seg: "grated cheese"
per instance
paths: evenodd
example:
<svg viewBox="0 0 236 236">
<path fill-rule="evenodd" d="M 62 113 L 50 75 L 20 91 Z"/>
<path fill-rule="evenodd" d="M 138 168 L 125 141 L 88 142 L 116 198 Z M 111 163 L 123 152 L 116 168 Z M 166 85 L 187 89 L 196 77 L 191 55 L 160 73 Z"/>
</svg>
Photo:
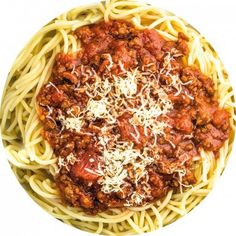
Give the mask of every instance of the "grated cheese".
<svg viewBox="0 0 236 236">
<path fill-rule="evenodd" d="M 124 65 L 120 60 L 118 63 L 118 64 L 120 68 L 121 72 L 121 74 L 126 74 L 127 71 L 125 70 Z"/>
<path fill-rule="evenodd" d="M 61 114 L 60 114 L 58 118 L 62 125 L 63 129 L 65 129 L 73 131 L 80 132 L 81 129 L 84 123 L 84 120 L 82 116 L 74 117 L 66 117 Z"/>
<path fill-rule="evenodd" d="M 130 111 L 133 113 L 133 117 L 129 120 L 131 124 L 135 126 L 140 125 L 144 127 L 144 131 L 146 136 L 148 135 L 147 131 L 148 129 L 152 132 L 155 137 L 159 135 L 164 135 L 164 129 L 169 126 L 168 125 L 168 124 L 162 121 L 157 121 L 157 118 L 163 115 L 166 115 L 173 107 L 172 103 L 171 102 L 168 98 L 168 96 L 162 88 L 158 88 L 157 91 L 158 97 L 159 95 L 158 101 L 154 99 L 148 95 L 150 93 L 146 93 L 147 98 L 145 99 L 143 95 L 141 98 L 141 105 L 137 108 L 132 108 L 128 111 Z M 143 91 L 146 92 L 147 88 Z M 150 89 L 149 87 L 148 90 Z"/>
<path fill-rule="evenodd" d="M 88 101 L 87 108 L 88 116 L 93 119 L 100 118 L 105 118 L 107 114 L 107 99 L 95 100 L 91 99 Z"/>
<path fill-rule="evenodd" d="M 116 93 L 120 93 L 124 95 L 126 97 L 131 97 L 137 93 L 137 82 L 136 80 L 137 68 L 133 71 L 129 72 L 129 70 L 126 74 L 128 75 L 125 78 L 113 76 L 115 80 Z"/>
<path fill-rule="evenodd" d="M 86 171 L 90 173 L 95 175 L 100 176 L 98 173 L 88 168 L 84 168 Z"/>
<path fill-rule="evenodd" d="M 107 53 L 108 54 L 102 54 L 102 57 L 106 57 L 104 58 L 107 59 L 109 61 L 109 65 L 106 66 L 107 70 L 110 71 L 112 69 L 113 65 L 113 61 L 111 55 Z"/>
<path fill-rule="evenodd" d="M 143 200 L 143 198 L 144 200 L 146 196 L 143 194 L 141 194 L 135 191 L 131 196 L 131 201 L 132 205 L 135 204 L 139 205 L 142 204 Z"/>
<path fill-rule="evenodd" d="M 153 163 L 154 159 L 149 156 L 146 148 L 142 153 L 139 149 L 134 149 L 132 143 L 124 142 L 116 143 L 116 147 L 111 149 L 104 149 L 103 156 L 104 165 L 103 169 L 100 169 L 98 173 L 100 173 L 103 178 L 99 181 L 102 186 L 102 191 L 105 193 L 118 192 L 122 190 L 122 185 L 126 184 L 125 183 L 125 179 L 130 176 L 126 167 L 131 166 L 133 171 L 135 172 L 134 179 L 134 183 L 137 185 L 140 180 L 147 174 L 146 166 L 147 166 Z"/>
<path fill-rule="evenodd" d="M 64 158 L 60 156 L 59 155 L 58 162 L 58 166 L 59 168 L 57 172 L 59 172 L 63 166 L 64 167 L 65 167 L 67 171 L 69 171 L 69 167 L 70 165 L 74 165 L 75 163 L 76 161 L 77 163 L 77 158 L 75 157 L 73 153 L 70 153 L 69 155 Z"/>
</svg>

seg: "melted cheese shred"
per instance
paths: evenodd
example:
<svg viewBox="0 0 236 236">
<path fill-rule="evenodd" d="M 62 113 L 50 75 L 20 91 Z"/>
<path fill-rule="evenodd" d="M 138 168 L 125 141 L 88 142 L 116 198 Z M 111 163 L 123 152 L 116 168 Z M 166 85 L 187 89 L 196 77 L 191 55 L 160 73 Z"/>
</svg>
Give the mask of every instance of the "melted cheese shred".
<svg viewBox="0 0 236 236">
<path fill-rule="evenodd" d="M 227 74 L 218 56 L 204 37 L 183 20 L 170 13 L 147 4 L 132 0 L 106 0 L 106 1 L 88 6 L 78 7 L 61 15 L 42 28 L 29 42 L 21 52 L 14 63 L 8 76 L 4 91 L 0 114 L 1 124 L 1 134 L 6 149 L 9 153 L 8 158 L 14 173 L 19 181 L 27 190 L 30 196 L 44 209 L 59 220 L 85 231 L 106 235 L 129 235 L 145 233 L 162 227 L 173 222 L 193 209 L 210 191 L 224 169 L 232 149 L 232 138 L 225 142 L 219 153 L 219 158 L 215 159 L 212 152 L 201 151 L 201 159 L 196 162 L 195 171 L 197 182 L 194 186 L 179 193 L 168 192 L 166 197 L 151 204 L 141 207 L 127 207 L 116 209 L 110 209 L 95 216 L 88 215 L 81 209 L 65 206 L 59 201 L 60 197 L 53 179 L 58 170 L 57 161 L 50 146 L 42 137 L 40 132 L 42 128 L 35 107 L 36 95 L 41 87 L 49 79 L 56 54 L 61 51 L 68 52 L 75 52 L 79 50 L 81 44 L 74 36 L 72 32 L 76 28 L 93 23 L 103 19 L 107 21 L 111 19 L 125 19 L 133 23 L 138 29 L 151 28 L 156 29 L 166 40 L 177 40 L 178 31 L 182 31 L 190 39 L 188 45 L 190 50 L 189 55 L 184 58 L 187 64 L 197 64 L 205 74 L 213 79 L 216 87 L 218 99 L 221 101 L 220 106 L 225 108 L 231 113 L 231 117 L 236 117 L 234 109 L 235 105 L 233 95 Z M 124 77 L 116 82 L 118 88 L 117 93 L 123 94 L 127 97 L 133 96 L 137 89 L 135 85 L 135 79 L 131 74 L 132 80 Z M 95 102 L 93 98 L 94 94 L 90 94 L 91 98 L 88 108 L 91 118 L 107 115 L 107 100 Z M 152 119 L 153 114 L 157 114 L 158 110 L 149 110 L 139 107 L 136 119 L 131 122 L 143 122 L 147 127 L 153 123 L 147 121 L 145 117 Z M 67 118 L 62 116 L 61 119 L 65 128 L 79 131 L 82 125 L 82 120 L 74 117 Z M 102 95 L 110 93 L 109 80 L 104 80 L 101 84 L 98 79 L 96 91 Z M 113 163 L 114 153 L 110 150 L 106 153 L 107 163 L 117 169 L 117 162 Z M 178 78 L 172 77 L 172 84 L 176 89 L 177 94 L 182 85 L 178 83 Z M 126 157 L 129 148 L 119 153 L 121 161 Z M 112 183 L 112 177 L 106 180 L 108 184 L 103 186 L 105 190 L 109 189 Z M 74 161 L 73 156 L 69 156 L 66 163 L 62 162 L 62 166 Z M 140 201 L 142 196 L 134 193 L 133 197 L 134 201 Z M 111 126 L 115 120 L 111 117 L 116 115 L 111 113 L 108 120 Z M 165 109 L 170 109 L 171 104 L 165 102 Z M 171 68 L 167 66 L 162 73 L 167 73 Z M 164 124 L 159 124 L 158 133 L 163 128 Z M 143 167 L 152 160 L 144 160 Z M 171 60 L 170 55 L 166 55 L 166 61 Z M 231 127 L 235 128 L 233 119 L 231 119 Z M 106 146 L 106 139 L 100 141 Z M 108 69 L 113 65 L 111 60 Z M 132 163 L 132 158 L 127 160 Z M 109 59 L 109 55 L 105 56 Z"/>
</svg>

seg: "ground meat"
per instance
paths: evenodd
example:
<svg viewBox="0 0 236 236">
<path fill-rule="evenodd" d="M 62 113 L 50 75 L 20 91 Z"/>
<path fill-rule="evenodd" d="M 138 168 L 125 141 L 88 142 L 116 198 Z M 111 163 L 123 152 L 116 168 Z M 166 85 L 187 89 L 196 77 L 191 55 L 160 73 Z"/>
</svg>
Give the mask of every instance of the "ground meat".
<svg viewBox="0 0 236 236">
<path fill-rule="evenodd" d="M 186 170 L 186 172 L 182 177 L 181 182 L 183 183 L 180 183 L 184 185 L 182 186 L 186 185 L 184 186 L 190 186 L 196 183 L 196 178 L 193 171 L 191 170 L 193 169 L 188 168 L 184 169 Z"/>
<path fill-rule="evenodd" d="M 225 132 L 217 128 L 211 124 L 207 124 L 207 125 L 196 130 L 194 137 L 194 138 L 199 145 L 200 147 L 201 145 L 204 149 L 217 152 L 222 145 L 224 141 L 225 140 L 226 140 L 228 136 L 228 132 L 225 133 Z"/>
<path fill-rule="evenodd" d="M 189 114 L 185 113 L 178 113 L 180 114 L 176 114 L 176 116 L 174 120 L 175 124 L 175 128 L 180 131 L 181 131 L 186 134 L 191 134 L 193 130 L 193 126 L 192 122 L 191 117 Z"/>
<path fill-rule="evenodd" d="M 189 51 L 188 46 L 186 42 L 188 41 L 188 37 L 186 37 L 186 35 L 184 33 L 180 32 L 179 31 L 177 45 L 177 49 L 181 51 L 184 55 L 187 55 Z"/>
<path fill-rule="evenodd" d="M 129 68 L 134 65 L 136 65 L 138 64 L 136 60 L 136 54 L 133 50 L 129 50 L 127 46 L 127 42 L 123 41 L 117 41 L 119 42 L 114 42 L 112 46 L 114 51 L 112 59 L 113 57 L 114 62 L 118 63 L 120 61 L 124 63 L 125 67 L 125 68 Z"/>
<path fill-rule="evenodd" d="M 185 169 L 185 162 L 192 158 L 186 154 L 185 156 L 185 154 L 178 157 L 172 158 L 174 157 L 169 158 L 165 156 L 160 156 L 160 157 L 157 161 L 157 163 L 158 171 L 163 174 L 172 174 L 177 170 Z"/>
<path fill-rule="evenodd" d="M 60 191 L 62 194 L 65 200 L 70 203 L 74 206 L 81 206 L 87 209 L 91 209 L 94 207 L 94 203 L 93 198 L 90 193 L 84 191 L 82 187 L 74 183 L 71 178 L 64 174 L 61 175 L 60 174 L 56 180 L 56 181 Z"/>
<path fill-rule="evenodd" d="M 165 196 L 168 190 L 168 186 L 166 186 L 165 182 L 163 177 L 152 169 L 150 169 L 149 172 L 149 182 L 153 187 L 151 191 L 151 196 L 155 198 L 161 198 Z"/>
<path fill-rule="evenodd" d="M 108 207 L 112 207 L 112 208 L 116 207 L 120 207 L 124 206 L 125 202 L 125 200 L 120 197 L 117 193 L 113 194 L 106 194 L 101 191 L 97 193 L 97 196 L 96 196 L 99 201 Z"/>
<path fill-rule="evenodd" d="M 188 38 L 180 32 L 176 41 L 167 41 L 153 29 L 137 30 L 132 24 L 125 21 L 114 21 L 102 22 L 82 27 L 75 30 L 74 34 L 81 43 L 81 50 L 74 54 L 67 54 L 59 53 L 56 57 L 49 82 L 42 87 L 37 97 L 37 104 L 36 109 L 43 126 L 42 135 L 47 142 L 51 145 L 57 158 L 59 172 L 56 177 L 56 183 L 64 201 L 74 207 L 81 207 L 87 212 L 94 214 L 111 207 L 123 207 L 129 205 L 133 206 L 147 204 L 162 198 L 166 195 L 168 190 L 176 192 L 197 182 L 194 173 L 194 157 L 199 156 L 199 148 L 217 153 L 229 137 L 231 129 L 229 120 L 230 115 L 226 110 L 219 107 L 214 90 L 213 80 L 202 73 L 197 66 L 184 64 L 183 56 L 188 55 Z M 89 100 L 100 101 L 103 91 L 109 89 L 105 82 L 113 83 L 115 78 L 120 80 L 125 70 L 134 73 L 135 69 L 140 73 L 136 75 L 137 93 L 123 102 L 119 101 L 119 109 L 123 109 L 114 120 L 108 122 L 102 115 L 97 117 L 89 116 L 87 109 Z M 120 188 L 114 188 L 110 192 L 101 188 L 104 176 L 100 173 L 107 161 L 111 170 L 107 175 L 112 175 L 115 170 L 119 169 L 125 177 Z M 117 162 L 113 163 L 104 158 L 106 151 L 114 151 L 118 144 L 131 143 L 136 156 L 130 157 L 127 151 L 125 160 L 112 160 Z M 132 125 L 133 108 L 143 109 L 143 118 L 150 117 L 163 128 L 159 133 L 155 134 L 151 127 L 147 128 L 148 123 Z M 170 101 L 170 108 L 165 114 L 159 115 L 147 108 L 150 104 L 143 105 L 140 99 L 142 90 L 153 100 L 159 104 L 160 111 Z M 97 88 L 97 78 L 104 82 L 103 87 Z M 161 101 L 161 88 L 166 94 L 165 102 Z M 105 107 L 108 101 L 110 97 L 105 98 Z M 135 170 L 132 160 L 137 164 Z M 95 109 L 99 114 L 101 108 Z M 106 140 L 106 136 L 110 136 L 110 140 Z M 105 112 L 111 112 L 111 107 Z M 124 164 L 128 159 L 130 164 Z M 145 89 L 150 90 L 147 94 Z"/>
<path fill-rule="evenodd" d="M 58 77 L 61 78 L 62 73 L 65 72 L 70 71 L 79 64 L 79 62 L 75 55 L 72 55 L 60 53 L 56 56 L 55 63 L 53 69 L 53 74 Z"/>
<path fill-rule="evenodd" d="M 229 121 L 228 123 L 229 117 L 229 113 L 226 111 L 222 109 L 217 109 L 214 114 L 212 120 L 212 124 L 219 129 L 223 129 L 221 130 L 227 131 L 229 127 Z"/>
<path fill-rule="evenodd" d="M 143 47 L 152 54 L 155 58 L 159 59 L 160 57 L 159 53 L 160 54 L 162 46 L 163 46 L 165 41 L 163 39 L 155 30 L 145 30 L 141 32 L 138 35 L 142 40 Z M 140 57 L 142 55 L 141 53 Z M 163 55 L 162 52 L 161 54 Z"/>
<path fill-rule="evenodd" d="M 217 109 L 217 105 L 219 105 L 215 102 L 212 102 L 212 101 L 204 97 L 200 97 L 199 99 L 198 96 L 195 100 L 195 101 L 197 105 L 197 124 L 200 125 L 204 125 L 212 121 L 213 116 Z"/>
<path fill-rule="evenodd" d="M 176 96 L 175 93 L 171 93 L 168 95 L 170 100 L 175 104 L 175 107 L 180 106 L 189 106 L 191 103 L 191 99 L 183 93 L 180 93 L 180 94 Z"/>
<path fill-rule="evenodd" d="M 198 94 L 203 91 L 205 93 L 209 96 L 212 96 L 214 93 L 214 84 L 212 79 L 202 74 L 200 70 L 195 66 L 187 66 L 187 67 L 183 69 L 181 80 L 184 82 L 192 81 L 187 86 L 194 94 Z"/>
</svg>

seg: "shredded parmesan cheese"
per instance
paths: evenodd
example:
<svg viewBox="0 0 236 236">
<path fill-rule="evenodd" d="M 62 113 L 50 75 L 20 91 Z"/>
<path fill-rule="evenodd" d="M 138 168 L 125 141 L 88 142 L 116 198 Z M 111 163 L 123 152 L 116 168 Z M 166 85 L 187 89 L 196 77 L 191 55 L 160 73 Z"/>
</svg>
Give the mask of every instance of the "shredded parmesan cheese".
<svg viewBox="0 0 236 236">
<path fill-rule="evenodd" d="M 74 165 L 75 163 L 76 161 L 77 163 L 77 158 L 75 157 L 73 153 L 70 153 L 69 155 L 64 158 L 60 156 L 59 155 L 58 162 L 58 168 L 59 166 L 58 172 L 60 171 L 62 167 L 65 167 L 66 170 L 69 171 L 69 167 L 70 165 Z"/>
<path fill-rule="evenodd" d="M 55 88 L 58 93 L 62 94 L 62 90 L 61 92 L 54 83 L 51 82 L 50 81 L 46 87 L 50 87 L 51 86 Z"/>
<path fill-rule="evenodd" d="M 99 170 L 99 172 L 103 178 L 99 181 L 102 186 L 102 191 L 105 193 L 118 192 L 122 190 L 122 186 L 125 182 L 125 179 L 130 176 L 126 167 L 130 166 L 135 173 L 134 178 L 134 183 L 137 185 L 140 180 L 146 175 L 147 175 L 146 166 L 150 165 L 154 160 L 148 154 L 147 150 L 141 151 L 133 148 L 133 144 L 126 142 L 120 142 L 122 143 L 117 143 L 116 147 L 111 149 L 105 149 L 103 153 L 104 168 Z"/>
<path fill-rule="evenodd" d="M 53 119 L 51 115 L 53 112 L 53 108 L 48 106 L 49 105 L 46 106 L 48 110 L 48 115 L 47 113 L 46 118 L 51 120 L 55 125 L 57 125 L 55 120 Z"/>
<path fill-rule="evenodd" d="M 135 94 L 137 93 L 137 84 L 136 77 L 137 69 L 135 69 L 135 70 L 131 72 L 127 72 L 127 76 L 125 78 L 113 76 L 115 80 L 116 93 L 120 93 L 124 95 L 126 97 L 131 97 Z"/>
<path fill-rule="evenodd" d="M 82 116 L 74 117 L 66 117 L 61 114 L 60 114 L 58 118 L 62 125 L 64 129 L 70 130 L 78 132 L 80 132 L 81 128 L 82 128 L 84 121 L 83 117 Z"/>
<path fill-rule="evenodd" d="M 107 114 L 107 101 L 106 99 L 98 100 L 94 100 L 90 99 L 87 105 L 88 116 L 94 118 L 94 119 L 99 118 L 105 118 L 105 117 Z"/>
</svg>

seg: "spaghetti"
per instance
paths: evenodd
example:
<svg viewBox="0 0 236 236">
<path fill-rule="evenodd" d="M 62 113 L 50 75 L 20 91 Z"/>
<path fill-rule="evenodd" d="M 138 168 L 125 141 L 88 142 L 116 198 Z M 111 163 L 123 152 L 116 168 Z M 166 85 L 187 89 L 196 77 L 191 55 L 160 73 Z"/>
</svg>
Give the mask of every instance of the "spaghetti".
<svg viewBox="0 0 236 236">
<path fill-rule="evenodd" d="M 3 96 L 1 111 L 1 129 L 3 142 L 10 154 L 9 159 L 13 170 L 19 181 L 25 188 L 34 200 L 57 219 L 86 231 L 108 235 L 127 235 L 148 232 L 169 224 L 193 209 L 210 191 L 214 183 L 221 174 L 224 168 L 232 148 L 233 133 L 220 149 L 217 159 L 213 152 L 201 150 L 200 154 L 201 159 L 195 162 L 194 170 L 196 182 L 192 187 L 176 193 L 171 189 L 164 198 L 143 206 L 135 206 L 119 208 L 110 208 L 93 216 L 87 214 L 80 208 L 69 207 L 61 203 L 61 197 L 54 180 L 58 171 L 57 158 L 48 142 L 41 135 L 42 126 L 36 111 L 36 97 L 43 85 L 47 83 L 51 74 L 56 55 L 60 52 L 66 53 L 76 53 L 81 47 L 81 43 L 75 37 L 73 31 L 77 28 L 104 20 L 125 20 L 130 22 L 138 29 L 155 29 L 165 40 L 177 41 L 179 31 L 183 32 L 189 39 L 188 44 L 189 52 L 184 58 L 186 65 L 197 65 L 204 74 L 213 79 L 220 107 L 225 109 L 231 114 L 230 124 L 234 132 L 234 101 L 232 89 L 223 66 L 216 53 L 205 39 L 194 29 L 181 19 L 168 12 L 137 1 L 124 1 L 116 0 L 104 2 L 86 7 L 76 8 L 60 16 L 41 29 L 26 46 L 17 58 L 9 74 Z"/>
</svg>

